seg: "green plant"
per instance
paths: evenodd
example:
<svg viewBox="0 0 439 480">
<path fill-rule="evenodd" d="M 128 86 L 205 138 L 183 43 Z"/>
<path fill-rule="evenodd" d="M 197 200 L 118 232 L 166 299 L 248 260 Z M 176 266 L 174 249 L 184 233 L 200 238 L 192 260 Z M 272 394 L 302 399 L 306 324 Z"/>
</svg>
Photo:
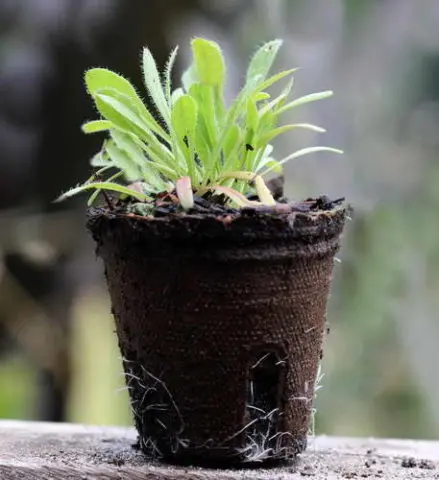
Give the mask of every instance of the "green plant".
<svg viewBox="0 0 439 480">
<path fill-rule="evenodd" d="M 163 75 L 159 74 L 154 58 L 147 47 L 143 52 L 143 70 L 144 82 L 153 107 L 149 109 L 128 80 L 108 69 L 94 68 L 85 73 L 86 86 L 102 118 L 85 123 L 82 128 L 86 134 L 107 131 L 109 135 L 100 151 L 91 161 L 91 165 L 100 169 L 87 182 L 64 193 L 61 200 L 86 190 L 95 190 L 88 201 L 91 205 L 101 190 L 110 190 L 143 202 L 151 201 L 154 194 L 175 190 L 182 208 L 189 209 L 193 206 L 193 195 L 219 195 L 238 206 L 275 205 L 274 200 L 262 177 L 272 171 L 280 173 L 285 162 L 318 151 L 342 152 L 336 149 L 325 147 L 308 147 L 295 152 L 278 161 L 272 157 L 273 148 L 271 142 L 280 134 L 299 127 L 323 133 L 322 128 L 306 123 L 279 125 L 279 117 L 285 112 L 301 105 L 331 96 L 332 92 L 328 91 L 307 95 L 288 102 L 287 98 L 293 86 L 292 69 L 267 76 L 283 41 L 279 40 L 270 41 L 257 50 L 249 63 L 243 88 L 229 107 L 225 105 L 223 92 L 226 76 L 226 68 L 222 52 L 217 42 L 195 37 L 192 41 L 193 64 L 182 76 L 182 87 L 171 90 L 171 74 L 177 53 L 177 47 L 171 54 Z M 283 79 L 290 79 L 278 96 L 272 98 L 265 90 Z M 111 168 L 118 172 L 103 181 L 101 176 Z M 124 177 L 125 183 L 136 182 L 136 188 L 115 182 L 120 177 Z M 259 201 L 250 201 L 247 197 L 252 193 L 257 194 Z"/>
</svg>

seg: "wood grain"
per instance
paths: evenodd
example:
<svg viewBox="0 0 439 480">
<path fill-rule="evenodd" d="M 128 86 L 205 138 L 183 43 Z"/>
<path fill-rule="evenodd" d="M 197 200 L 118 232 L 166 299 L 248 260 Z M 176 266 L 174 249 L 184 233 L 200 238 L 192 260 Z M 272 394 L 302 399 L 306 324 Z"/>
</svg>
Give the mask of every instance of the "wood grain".
<svg viewBox="0 0 439 480">
<path fill-rule="evenodd" d="M 132 447 L 136 439 L 134 429 L 95 427 L 78 425 L 29 422 L 0 421 L 0 480 L 56 480 L 60 479 L 77 480 L 165 480 L 197 480 L 276 479 L 280 480 L 306 478 L 313 480 L 327 479 L 380 478 L 385 480 L 402 479 L 439 479 L 439 442 L 321 437 L 310 439 L 308 451 L 301 456 L 297 466 L 266 470 L 240 470 L 232 471 L 204 470 L 196 468 L 180 468 L 150 463 Z"/>
</svg>

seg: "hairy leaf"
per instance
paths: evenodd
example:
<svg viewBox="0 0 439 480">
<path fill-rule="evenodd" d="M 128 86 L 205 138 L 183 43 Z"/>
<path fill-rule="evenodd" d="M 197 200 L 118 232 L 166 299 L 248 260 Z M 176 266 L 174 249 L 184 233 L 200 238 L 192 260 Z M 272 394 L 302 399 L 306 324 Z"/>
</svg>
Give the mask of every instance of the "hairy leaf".
<svg viewBox="0 0 439 480">
<path fill-rule="evenodd" d="M 59 197 L 56 202 L 62 201 L 79 193 L 89 190 L 99 189 L 103 190 L 108 190 L 128 195 L 135 198 L 140 201 L 146 201 L 150 198 L 146 195 L 140 193 L 125 186 L 116 183 L 103 181 L 101 182 L 95 182 L 87 183 L 71 189 L 66 192 Z"/>
<path fill-rule="evenodd" d="M 309 94 L 292 101 L 279 109 L 279 113 L 282 113 L 288 110 L 308 103 L 313 102 L 331 97 L 334 93 L 331 91 L 324 91 L 324 92 Z"/>
<path fill-rule="evenodd" d="M 193 150 L 195 132 L 197 124 L 198 111 L 197 104 L 193 98 L 190 95 L 184 94 L 173 105 L 171 117 L 171 124 L 172 128 L 175 133 L 178 144 L 180 148 L 183 152 L 186 158 L 187 170 L 190 175 L 195 175 L 195 171 L 194 148 Z"/>
<path fill-rule="evenodd" d="M 165 68 L 165 74 L 164 83 L 166 99 L 169 106 L 171 109 L 172 103 L 172 72 L 175 62 L 178 51 L 178 46 L 172 51 Z"/>
<path fill-rule="evenodd" d="M 108 90 L 112 89 L 129 98 L 134 111 L 135 110 L 142 111 L 146 109 L 145 105 L 138 95 L 135 89 L 129 81 L 123 77 L 107 69 L 101 68 L 95 68 L 88 70 L 85 74 L 85 82 L 89 93 L 93 97 L 103 89 Z"/>
<path fill-rule="evenodd" d="M 321 133 L 325 132 L 326 130 L 320 127 L 310 124 L 303 123 L 305 124 L 295 124 L 285 125 L 274 129 L 260 136 L 258 146 L 262 146 L 265 145 L 273 139 L 281 134 L 294 129 L 298 128 L 305 129 Z"/>
<path fill-rule="evenodd" d="M 274 40 L 264 44 L 256 51 L 249 64 L 247 71 L 246 78 L 247 83 L 256 76 L 261 76 L 262 79 L 265 79 L 270 70 L 275 59 L 277 55 L 278 51 L 282 44 L 282 40 Z"/>
<path fill-rule="evenodd" d="M 193 55 L 198 79 L 201 83 L 222 88 L 225 78 L 225 63 L 221 49 L 216 42 L 207 40 L 203 38 L 196 38 L 191 41 Z"/>
<path fill-rule="evenodd" d="M 193 64 L 183 73 L 182 78 L 182 84 L 185 91 L 187 94 L 189 91 L 191 86 L 199 81 L 196 69 L 196 66 Z"/>
<path fill-rule="evenodd" d="M 100 132 L 110 130 L 113 126 L 111 122 L 106 120 L 97 120 L 93 121 L 90 121 L 82 125 L 82 131 L 87 134 Z"/>
<path fill-rule="evenodd" d="M 144 82 L 150 96 L 164 121 L 169 125 L 170 123 L 170 108 L 166 99 L 166 96 L 163 89 L 160 77 L 154 57 L 148 48 L 144 48 L 143 53 L 143 72 Z"/>
<path fill-rule="evenodd" d="M 139 180 L 141 175 L 140 169 L 132 157 L 127 152 L 123 150 L 119 147 L 114 140 L 109 140 L 106 144 L 105 148 L 113 164 L 119 169 L 123 171 L 125 176 L 127 180 L 132 181 Z"/>
<path fill-rule="evenodd" d="M 318 146 L 316 147 L 309 147 L 301 149 L 285 157 L 277 163 L 281 165 L 289 161 L 300 157 L 309 154 L 323 151 L 341 154 L 343 153 L 343 151 L 335 148 Z M 260 175 L 264 175 L 274 169 L 272 168 L 268 168 Z"/>
</svg>

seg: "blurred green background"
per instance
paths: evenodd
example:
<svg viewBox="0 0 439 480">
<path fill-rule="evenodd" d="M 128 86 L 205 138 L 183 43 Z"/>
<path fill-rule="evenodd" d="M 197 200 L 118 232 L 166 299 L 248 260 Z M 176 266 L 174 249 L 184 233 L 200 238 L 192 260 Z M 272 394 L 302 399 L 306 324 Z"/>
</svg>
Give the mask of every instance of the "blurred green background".
<svg viewBox="0 0 439 480">
<path fill-rule="evenodd" d="M 189 38 L 203 34 L 220 42 L 230 65 L 229 97 L 240 87 L 245 63 L 257 43 L 277 37 L 285 40 L 277 67 L 301 67 L 296 76 L 295 95 L 333 88 L 336 97 L 294 112 L 300 120 L 327 127 L 325 136 L 306 133 L 284 136 L 276 145 L 278 157 L 303 146 L 322 144 L 345 149 L 344 157 L 319 153 L 286 167 L 287 192 L 292 199 L 326 193 L 333 197 L 345 196 L 355 207 L 336 269 L 328 316 L 332 331 L 326 340 L 323 387 L 317 396 L 317 433 L 344 435 L 433 438 L 439 435 L 439 326 L 437 310 L 439 297 L 439 3 L 435 0 L 245 0 L 124 1 L 0 0 L 0 291 L 0 418 L 64 420 L 100 424 L 131 424 L 131 420 L 107 293 L 103 282 L 102 267 L 93 257 L 93 246 L 83 229 L 83 201 L 56 208 L 50 202 L 57 193 L 86 177 L 89 155 L 99 147 L 99 139 L 83 139 L 78 127 L 91 113 L 80 78 L 85 67 L 103 65 L 136 77 L 141 45 L 148 44 L 162 62 L 175 42 L 181 44 L 181 63 L 187 58 Z"/>
</svg>

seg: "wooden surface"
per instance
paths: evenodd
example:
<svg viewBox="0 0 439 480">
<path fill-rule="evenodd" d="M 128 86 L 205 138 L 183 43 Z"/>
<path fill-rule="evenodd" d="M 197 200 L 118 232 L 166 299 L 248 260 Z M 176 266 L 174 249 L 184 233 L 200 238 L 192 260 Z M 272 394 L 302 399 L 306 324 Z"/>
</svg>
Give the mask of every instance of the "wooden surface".
<svg viewBox="0 0 439 480">
<path fill-rule="evenodd" d="M 326 479 L 359 479 L 363 478 L 402 479 L 439 479 L 439 442 L 356 439 L 321 437 L 311 439 L 307 453 L 302 455 L 297 466 L 267 470 L 241 470 L 231 471 L 203 470 L 195 468 L 178 468 L 149 463 L 131 446 L 136 440 L 134 429 L 89 427 L 78 425 L 0 421 L 0 480 L 56 480 L 60 479 L 75 480 L 159 480 L 168 479 L 175 480 L 292 479 L 307 478 L 311 480 Z"/>
</svg>

